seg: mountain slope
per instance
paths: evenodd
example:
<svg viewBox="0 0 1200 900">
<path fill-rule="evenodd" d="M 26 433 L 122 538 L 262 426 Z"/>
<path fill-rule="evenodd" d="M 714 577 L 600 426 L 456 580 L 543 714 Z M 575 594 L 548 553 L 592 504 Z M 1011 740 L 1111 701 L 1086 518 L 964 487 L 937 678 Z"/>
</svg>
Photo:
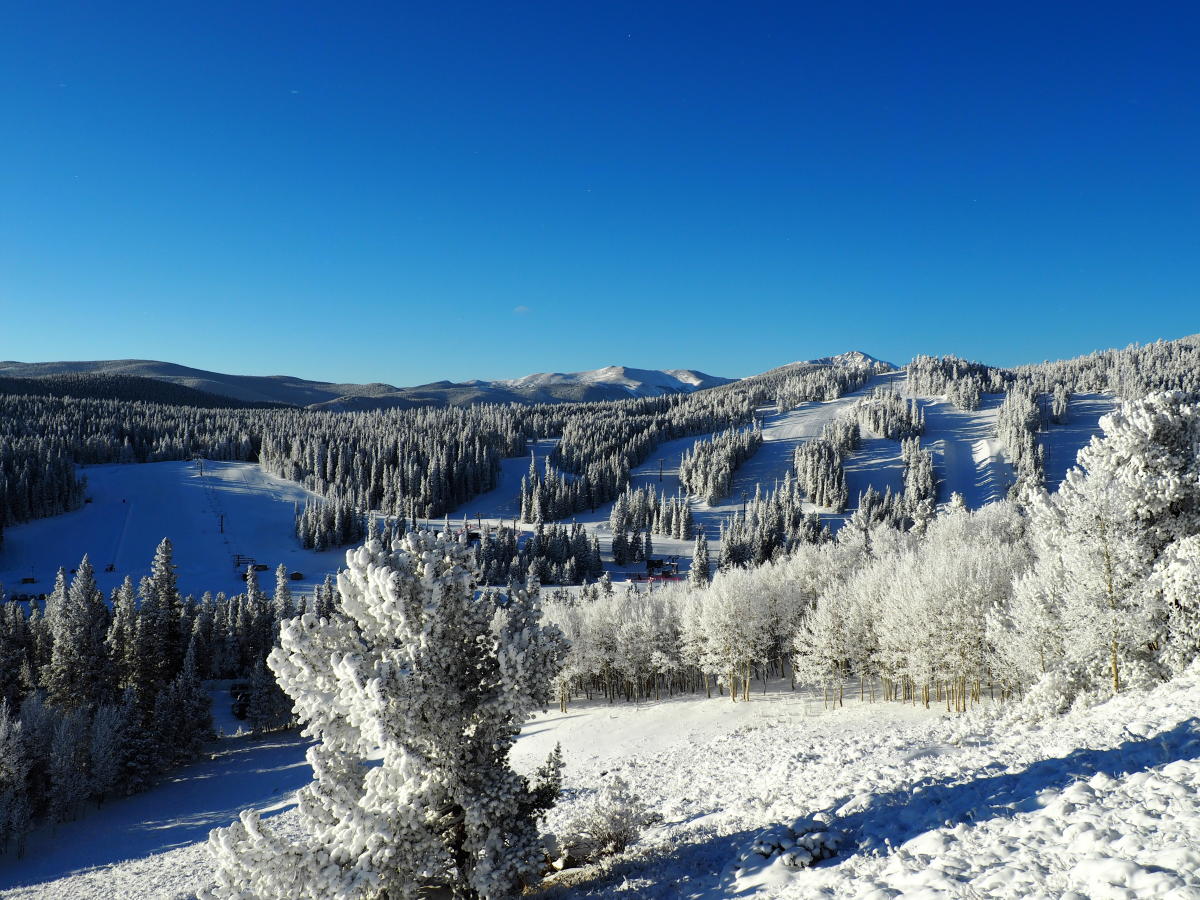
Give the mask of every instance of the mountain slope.
<svg viewBox="0 0 1200 900">
<path fill-rule="evenodd" d="M 279 403 L 337 411 L 496 403 L 580 402 L 690 392 L 734 381 L 686 369 L 659 371 L 612 366 L 592 371 L 565 373 L 541 373 L 510 380 L 490 381 L 476 380 L 460 383 L 442 381 L 411 387 L 398 387 L 383 383 L 357 384 L 314 381 L 290 376 L 253 376 L 218 373 L 161 361 L 128 360 L 68 361 L 36 363 L 0 361 L 0 377 L 33 378 L 82 374 L 150 378 L 249 403 Z"/>
<path fill-rule="evenodd" d="M 255 403 L 266 402 L 305 406 L 346 395 L 361 396 L 379 396 L 398 391 L 394 386 L 382 384 L 338 384 L 307 380 L 285 375 L 273 376 L 254 376 L 234 375 L 201 370 L 166 362 L 147 360 L 100 360 L 96 361 L 69 361 L 38 363 L 0 362 L 0 375 L 15 377 L 33 377 L 82 373 L 146 377 L 174 383 L 209 393 Z"/>
<path fill-rule="evenodd" d="M 493 382 L 494 386 L 503 387 L 530 398 L 547 398 L 577 401 L 655 396 L 674 393 L 688 393 L 733 382 L 735 379 L 712 376 L 698 371 L 682 369 L 662 370 L 647 370 L 614 365 L 595 370 L 569 373 L 537 373 L 516 379 Z"/>
<path fill-rule="evenodd" d="M 144 402 L 209 409 L 222 408 L 270 408 L 284 405 L 265 401 L 243 400 L 200 390 L 180 383 L 135 375 L 99 373 L 67 373 L 30 377 L 0 376 L 0 393 L 17 395 L 86 398 Z"/>
</svg>

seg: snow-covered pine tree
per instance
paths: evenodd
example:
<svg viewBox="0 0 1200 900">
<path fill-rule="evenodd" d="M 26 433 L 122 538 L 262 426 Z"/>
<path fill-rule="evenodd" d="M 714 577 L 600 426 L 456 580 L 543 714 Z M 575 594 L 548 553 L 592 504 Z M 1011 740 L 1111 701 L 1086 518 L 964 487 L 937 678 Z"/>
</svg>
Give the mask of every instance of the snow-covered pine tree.
<svg viewBox="0 0 1200 900">
<path fill-rule="evenodd" d="M 260 659 L 251 675 L 247 718 L 254 732 L 266 732 L 288 727 L 292 722 L 292 702 L 290 697 L 280 688 L 274 675 Z"/>
<path fill-rule="evenodd" d="M 540 625 L 540 604 L 526 592 L 476 594 L 473 552 L 466 545 L 424 532 L 412 532 L 388 551 L 375 542 L 347 553 L 348 568 L 338 575 L 342 613 L 324 621 L 307 614 L 286 624 L 269 662 L 309 734 L 319 740 L 308 752 L 315 780 L 300 792 L 298 838 L 285 837 L 247 810 L 233 826 L 215 831 L 209 840 L 218 874 L 211 896 L 277 898 L 416 897 L 425 885 L 445 885 L 458 897 L 508 898 L 537 877 L 545 854 L 536 823 L 554 798 L 512 770 L 507 757 L 521 724 L 532 711 L 548 707 L 568 646 L 557 627 Z"/>
<path fill-rule="evenodd" d="M 1174 543 L 1159 561 L 1154 574 L 1151 589 L 1161 591 L 1166 613 L 1166 636 L 1163 649 L 1163 661 L 1171 675 L 1179 674 L 1200 656 L 1200 535 L 1192 535 Z"/>
<path fill-rule="evenodd" d="M 89 791 L 96 799 L 98 804 L 118 785 L 124 775 L 127 758 L 128 730 L 130 726 L 128 719 L 129 708 L 120 703 L 100 705 L 93 715 L 90 727 L 88 754 L 89 760 L 88 770 L 90 778 Z"/>
<path fill-rule="evenodd" d="M 1071 470 L 1054 496 L 1032 495 L 1031 533 L 1038 555 L 1033 569 L 1016 586 L 1014 608 L 1045 608 L 1044 622 L 1032 629 L 1022 618 L 1014 617 L 1008 628 L 994 629 L 997 646 L 1013 643 L 1017 655 L 1036 638 L 1045 649 L 1046 670 L 1059 669 L 1071 679 L 1072 690 L 1120 690 L 1129 681 L 1147 681 L 1159 677 L 1158 665 L 1174 668 L 1175 661 L 1156 650 L 1171 633 L 1171 587 L 1162 577 L 1172 565 L 1174 548 L 1200 532 L 1200 396 L 1167 391 L 1125 405 L 1100 421 L 1104 433 L 1079 453 L 1080 468 Z"/>
<path fill-rule="evenodd" d="M 49 702 L 59 710 L 76 709 L 89 710 L 112 689 L 112 680 L 105 640 L 108 623 L 108 611 L 95 581 L 93 569 L 86 554 L 77 569 L 70 587 L 61 598 L 56 599 L 52 615 L 48 615 L 52 636 L 51 659 L 44 676 Z"/>
<path fill-rule="evenodd" d="M 10 712 L 7 700 L 0 702 L 0 852 L 7 850 L 9 843 L 15 841 L 18 855 L 22 854 L 24 837 L 30 826 L 32 813 L 27 781 L 32 762 L 30 758 L 21 720 Z"/>
<path fill-rule="evenodd" d="M 280 563 L 275 572 L 276 580 L 275 592 L 273 596 L 274 616 L 277 623 L 293 617 L 294 613 L 294 599 L 290 588 L 288 572 L 286 566 Z"/>
<path fill-rule="evenodd" d="M 697 534 L 689 576 L 689 582 L 693 587 L 702 588 L 708 585 L 711 577 L 710 572 L 708 542 L 702 530 Z"/>
<path fill-rule="evenodd" d="M 53 712 L 56 720 L 52 740 L 49 747 L 49 777 L 48 813 L 55 822 L 63 822 L 72 819 L 88 796 L 89 788 L 87 771 L 89 742 L 88 713 L 85 709 L 72 708 Z"/>
</svg>

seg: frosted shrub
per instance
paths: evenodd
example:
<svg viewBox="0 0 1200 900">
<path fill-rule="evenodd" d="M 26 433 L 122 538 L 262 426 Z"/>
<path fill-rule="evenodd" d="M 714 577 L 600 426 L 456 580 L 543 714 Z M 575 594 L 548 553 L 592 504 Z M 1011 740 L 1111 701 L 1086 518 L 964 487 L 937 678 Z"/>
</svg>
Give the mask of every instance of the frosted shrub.
<svg viewBox="0 0 1200 900">
<path fill-rule="evenodd" d="M 735 885 L 743 879 L 748 884 L 754 883 L 763 884 L 758 878 L 767 870 L 778 866 L 790 870 L 806 868 L 836 855 L 842 842 L 842 835 L 830 829 L 826 814 L 820 813 L 814 818 L 801 817 L 795 820 L 789 825 L 777 825 L 760 832 L 749 844 L 745 845 L 734 868 Z"/>
<path fill-rule="evenodd" d="M 660 819 L 621 777 L 612 777 L 603 787 L 595 799 L 568 827 L 569 838 L 567 844 L 581 850 L 584 857 L 591 860 L 622 852 L 640 836 L 644 828 Z"/>
</svg>

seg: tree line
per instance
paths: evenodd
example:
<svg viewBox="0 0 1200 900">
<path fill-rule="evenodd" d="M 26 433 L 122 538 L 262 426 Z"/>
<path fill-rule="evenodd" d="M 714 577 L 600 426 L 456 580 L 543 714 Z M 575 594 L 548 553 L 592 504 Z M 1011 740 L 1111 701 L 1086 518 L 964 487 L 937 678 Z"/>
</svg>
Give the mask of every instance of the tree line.
<svg viewBox="0 0 1200 900">
<path fill-rule="evenodd" d="M 827 701 L 839 704 L 847 681 L 855 680 L 862 695 L 962 710 L 983 697 L 1022 698 L 1031 714 L 1059 713 L 1074 703 L 1173 676 L 1200 655 L 1200 396 L 1173 391 L 1128 404 L 1105 422 L 1103 437 L 1088 447 L 1055 495 L 1033 487 L 1020 499 L 994 503 L 972 513 L 957 496 L 922 528 L 898 529 L 884 517 L 848 522 L 833 539 L 800 543 L 758 566 L 725 565 L 710 581 L 613 592 L 591 591 L 581 599 L 551 591 L 545 611 L 572 641 L 572 651 L 557 684 L 561 704 L 576 696 L 634 700 L 682 691 L 750 698 L 752 681 L 782 676 L 824 686 Z M 872 499 L 863 509 L 886 505 Z"/>
<path fill-rule="evenodd" d="M 731 429 L 707 439 L 696 441 L 692 448 L 683 454 L 679 468 L 679 482 L 687 492 L 710 504 L 728 495 L 731 489 L 733 475 L 742 464 L 756 453 L 763 443 L 761 420 L 756 420 L 753 428 L 739 430 Z"/>
<path fill-rule="evenodd" d="M 209 696 L 201 682 L 207 679 L 249 678 L 249 720 L 256 730 L 284 727 L 292 721 L 291 705 L 262 664 L 278 637 L 279 623 L 305 610 L 320 616 L 331 616 L 340 601 L 331 578 L 309 598 L 294 598 L 286 568 L 279 566 L 273 596 L 260 589 L 254 569 L 247 569 L 247 592 L 233 596 L 205 594 L 199 600 L 179 593 L 171 543 L 165 538 L 157 548 L 149 575 L 136 585 L 128 578 L 106 599 L 97 586 L 93 567 L 86 556 L 72 572 L 59 571 L 52 592 L 42 601 L 0 600 L 0 847 L 23 852 L 25 834 L 40 821 L 69 821 L 88 803 L 145 790 L 161 773 L 195 758 L 213 733 Z"/>
</svg>

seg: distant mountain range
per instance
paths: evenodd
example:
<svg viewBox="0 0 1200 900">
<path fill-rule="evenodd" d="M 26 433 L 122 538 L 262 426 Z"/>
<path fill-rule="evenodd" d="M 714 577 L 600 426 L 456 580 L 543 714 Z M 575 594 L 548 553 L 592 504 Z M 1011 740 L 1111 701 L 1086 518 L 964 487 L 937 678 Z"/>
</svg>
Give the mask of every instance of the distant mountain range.
<svg viewBox="0 0 1200 900">
<path fill-rule="evenodd" d="M 96 376 L 151 379 L 250 404 L 281 404 L 334 411 L 360 411 L 373 409 L 496 403 L 584 402 L 685 393 L 729 384 L 737 380 L 686 369 L 648 370 L 617 366 L 572 373 L 538 373 L 510 380 L 453 382 L 442 381 L 411 387 L 398 387 L 383 383 L 357 384 L 313 381 L 286 375 L 270 376 L 229 375 L 153 360 L 104 360 L 30 363 L 0 361 L 0 378 L 53 379 L 61 383 L 63 376 Z M 872 365 L 882 370 L 894 367 L 858 351 L 816 360 L 791 364 L 780 369 L 809 366 L 851 366 Z"/>
</svg>

